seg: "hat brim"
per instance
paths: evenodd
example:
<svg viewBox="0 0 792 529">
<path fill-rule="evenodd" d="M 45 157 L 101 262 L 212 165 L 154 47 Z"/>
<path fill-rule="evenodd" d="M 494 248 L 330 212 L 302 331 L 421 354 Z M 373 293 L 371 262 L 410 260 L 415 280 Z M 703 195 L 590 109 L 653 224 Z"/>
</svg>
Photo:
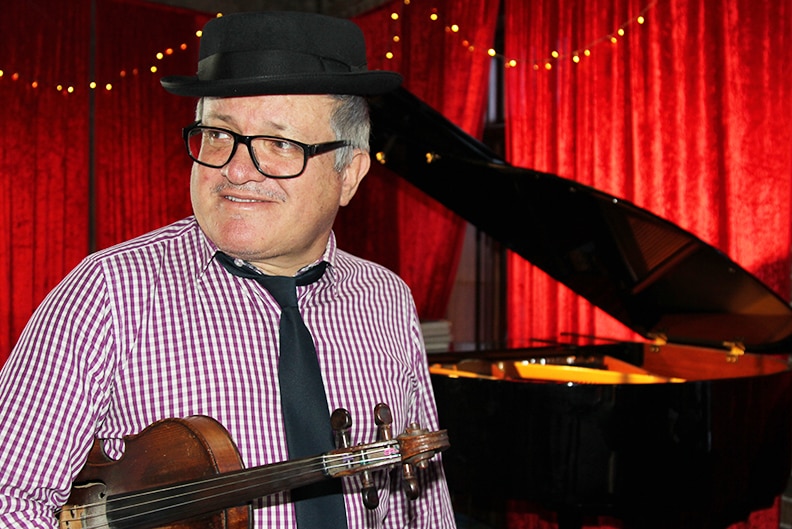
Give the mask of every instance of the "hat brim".
<svg viewBox="0 0 792 529">
<path fill-rule="evenodd" d="M 168 92 L 181 96 L 204 97 L 233 97 L 263 95 L 306 94 L 340 94 L 365 96 L 383 94 L 398 88 L 402 81 L 402 76 L 395 72 L 383 70 L 371 70 L 366 72 L 346 73 L 331 73 L 270 76 L 236 79 L 201 80 L 196 76 L 169 76 L 161 79 L 161 84 Z"/>
</svg>

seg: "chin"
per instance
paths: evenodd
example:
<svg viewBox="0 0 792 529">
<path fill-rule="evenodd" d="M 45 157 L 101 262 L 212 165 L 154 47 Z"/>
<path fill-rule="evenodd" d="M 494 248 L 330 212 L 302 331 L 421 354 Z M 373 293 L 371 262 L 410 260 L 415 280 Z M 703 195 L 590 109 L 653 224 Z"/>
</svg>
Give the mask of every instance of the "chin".
<svg viewBox="0 0 792 529">
<path fill-rule="evenodd" d="M 248 260 L 259 253 L 255 250 L 266 246 L 266 242 L 261 239 L 262 228 L 253 229 L 248 223 L 239 223 L 229 222 L 205 231 L 207 235 L 218 248 L 225 252 L 244 259 Z"/>
<path fill-rule="evenodd" d="M 261 247 L 262 242 L 259 240 L 254 241 L 248 238 L 230 237 L 222 237 L 218 240 L 214 240 L 215 244 L 223 251 L 237 257 L 247 260 L 253 260 L 263 252 L 255 250 Z"/>
</svg>

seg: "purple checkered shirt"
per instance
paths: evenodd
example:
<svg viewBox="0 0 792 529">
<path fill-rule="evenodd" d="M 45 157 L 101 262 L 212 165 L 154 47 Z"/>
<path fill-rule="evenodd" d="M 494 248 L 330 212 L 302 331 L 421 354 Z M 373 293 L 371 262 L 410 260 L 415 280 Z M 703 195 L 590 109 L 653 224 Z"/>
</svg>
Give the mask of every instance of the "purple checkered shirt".
<svg viewBox="0 0 792 529">
<path fill-rule="evenodd" d="M 201 414 L 215 418 L 228 429 L 247 468 L 288 459 L 280 412 L 277 367 L 279 306 L 259 283 L 232 275 L 213 259 L 216 249 L 191 217 L 143 236 L 89 256 L 51 292 L 33 316 L 0 375 L 0 527 L 53 527 L 53 511 L 65 503 L 73 479 L 82 467 L 94 437 L 117 439 L 136 433 L 159 419 Z M 385 402 L 392 408 L 394 434 L 401 433 L 411 421 L 434 431 L 438 424 L 419 325 L 409 289 L 397 276 L 380 266 L 337 250 L 332 235 L 323 259 L 331 266 L 319 282 L 298 289 L 299 307 L 315 342 L 331 411 L 341 406 L 352 412 L 352 444 L 375 442 L 377 434 L 372 414 L 375 404 Z M 423 493 L 413 502 L 389 482 L 399 474 L 376 473 L 380 506 L 371 512 L 362 505 L 357 478 L 343 480 L 349 528 L 409 527 L 438 529 L 454 527 L 453 514 L 438 456 L 422 475 Z M 254 527 L 287 529 L 295 526 L 287 492 L 262 498 L 254 510 Z M 110 455 L 118 458 L 124 445 L 109 442 Z"/>
</svg>

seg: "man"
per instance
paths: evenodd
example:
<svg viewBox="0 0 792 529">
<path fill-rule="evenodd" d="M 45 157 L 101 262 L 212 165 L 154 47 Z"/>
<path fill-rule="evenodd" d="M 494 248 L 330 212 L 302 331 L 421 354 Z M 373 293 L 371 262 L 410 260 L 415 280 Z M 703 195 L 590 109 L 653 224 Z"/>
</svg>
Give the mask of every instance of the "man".
<svg viewBox="0 0 792 529">
<path fill-rule="evenodd" d="M 0 524 L 5 527 L 52 527 L 55 513 L 68 499 L 72 481 L 83 466 L 95 437 L 104 440 L 104 451 L 114 460 L 125 454 L 124 437 L 137 434 L 160 419 L 201 415 L 214 418 L 228 430 L 246 468 L 289 460 L 297 449 L 285 423 L 318 411 L 325 419 L 335 408 L 347 408 L 353 419 L 351 445 L 377 441 L 372 409 L 381 401 L 392 408 L 394 436 L 414 422 L 431 431 L 438 427 L 420 330 L 409 289 L 391 272 L 338 250 L 331 229 L 338 208 L 349 203 L 369 167 L 367 110 L 362 96 L 396 89 L 401 79 L 396 73 L 366 70 L 362 33 L 352 22 L 309 14 L 274 12 L 225 16 L 208 23 L 203 35 L 197 76 L 163 78 L 164 88 L 178 95 L 199 98 L 195 123 L 183 130 L 188 152 L 194 161 L 190 187 L 194 216 L 88 257 L 57 286 L 34 314 L 0 376 Z M 421 495 L 412 501 L 399 489 L 400 473 L 373 472 L 377 500 L 373 510 L 362 506 L 360 479 L 343 479 L 343 495 L 323 492 L 321 497 L 340 502 L 340 521 L 313 522 L 300 522 L 299 529 L 318 527 L 417 527 L 439 529 L 455 525 L 438 456 L 420 473 Z M 310 284 L 295 284 L 298 308 L 313 339 L 324 404 L 287 416 L 284 403 L 302 381 L 279 381 L 285 336 L 279 324 L 289 310 L 266 285 L 265 276 L 291 277 L 306 272 L 321 277 Z M 301 493 L 284 491 L 256 500 L 253 513 L 254 527 L 294 528 L 300 516 Z"/>
</svg>

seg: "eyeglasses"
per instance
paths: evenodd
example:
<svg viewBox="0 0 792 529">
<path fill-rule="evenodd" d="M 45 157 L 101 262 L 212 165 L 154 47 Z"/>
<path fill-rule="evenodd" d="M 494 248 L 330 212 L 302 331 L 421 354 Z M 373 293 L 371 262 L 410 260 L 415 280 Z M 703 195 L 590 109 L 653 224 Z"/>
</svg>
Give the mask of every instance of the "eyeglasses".
<svg viewBox="0 0 792 529">
<path fill-rule="evenodd" d="M 192 160 L 207 167 L 220 168 L 226 165 L 233 157 L 240 143 L 246 145 L 254 165 L 261 174 L 273 178 L 295 178 L 304 172 L 309 158 L 344 147 L 352 146 L 349 141 L 341 140 L 309 145 L 294 140 L 278 137 L 261 135 L 245 136 L 223 128 L 202 126 L 198 121 L 183 129 L 183 136 L 188 153 Z"/>
</svg>

